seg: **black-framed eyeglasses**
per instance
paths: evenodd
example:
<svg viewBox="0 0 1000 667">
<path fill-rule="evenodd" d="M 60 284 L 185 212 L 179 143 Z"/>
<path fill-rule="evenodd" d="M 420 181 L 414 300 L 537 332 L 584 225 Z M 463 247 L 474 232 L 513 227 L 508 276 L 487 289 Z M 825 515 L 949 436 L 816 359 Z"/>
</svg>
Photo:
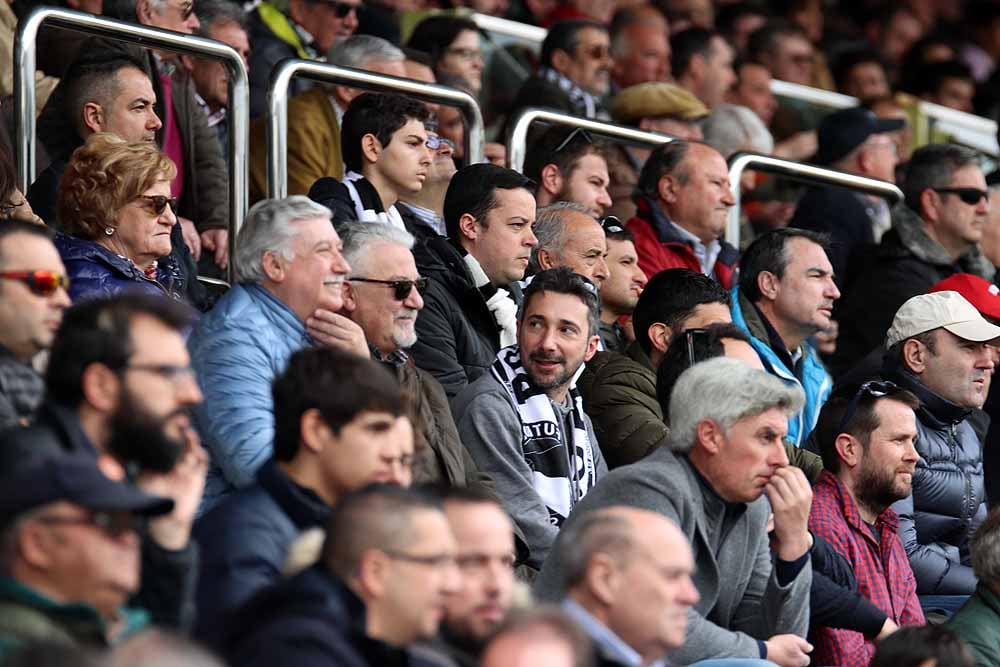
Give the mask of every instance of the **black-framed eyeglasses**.
<svg viewBox="0 0 1000 667">
<path fill-rule="evenodd" d="M 384 551 L 384 553 L 393 559 L 418 564 L 437 569 L 450 567 L 454 567 L 457 561 L 456 556 L 451 554 L 442 554 L 420 555 L 394 551 Z"/>
<path fill-rule="evenodd" d="M 66 275 L 46 270 L 38 270 L 34 271 L 8 271 L 0 272 L 0 278 L 15 280 L 25 283 L 31 292 L 37 296 L 48 297 L 55 293 L 58 288 L 68 289 L 70 284 L 69 279 Z"/>
<path fill-rule="evenodd" d="M 117 538 L 130 530 L 140 534 L 144 529 L 146 522 L 145 517 L 135 515 L 129 512 L 115 511 L 94 511 L 88 516 L 71 517 L 65 516 L 38 516 L 33 519 L 40 523 L 52 525 L 80 525 L 96 527 L 106 533 L 109 537 Z"/>
<path fill-rule="evenodd" d="M 141 198 L 148 202 L 148 208 L 156 215 L 162 215 L 168 205 L 176 215 L 178 208 L 178 202 L 177 198 L 160 195 L 142 195 Z"/>
<path fill-rule="evenodd" d="M 176 385 L 187 379 L 193 379 L 196 377 L 194 367 L 168 364 L 150 364 L 129 364 L 123 367 L 123 370 L 136 370 L 154 373 Z"/>
<path fill-rule="evenodd" d="M 552 150 L 553 154 L 556 154 L 563 150 L 579 136 L 589 144 L 595 143 L 591 135 L 586 129 L 578 127 L 571 131 L 559 145 Z"/>
<path fill-rule="evenodd" d="M 837 434 L 842 433 L 849 424 L 855 413 L 862 397 L 866 395 L 876 398 L 881 398 L 896 393 L 900 390 L 899 386 L 892 382 L 888 381 L 867 381 L 862 384 L 855 393 L 848 405 L 846 410 L 838 425 Z"/>
<path fill-rule="evenodd" d="M 351 277 L 348 282 L 361 282 L 385 285 L 393 288 L 395 300 L 402 301 L 406 300 L 410 295 L 415 286 L 419 294 L 423 294 L 427 288 L 429 283 L 429 278 L 423 277 L 413 280 L 406 279 L 400 280 L 390 280 L 374 279 L 358 277 Z"/>
<path fill-rule="evenodd" d="M 616 234 L 617 233 L 621 233 L 625 231 L 624 225 L 619 217 L 612 215 L 607 215 L 599 219 L 599 223 L 606 233 Z"/>
<path fill-rule="evenodd" d="M 943 194 L 956 194 L 966 205 L 977 205 L 980 201 L 989 197 L 989 191 L 971 187 L 944 187 L 942 188 L 933 188 L 934 191 Z"/>
<path fill-rule="evenodd" d="M 342 19 L 348 16 L 353 11 L 357 11 L 359 6 L 359 5 L 346 2 L 341 2 L 337 0 L 321 0 L 321 4 L 328 6 L 332 9 L 336 17 Z"/>
<path fill-rule="evenodd" d="M 696 339 L 702 339 L 707 336 L 708 330 L 704 328 L 692 328 L 684 331 L 689 367 L 694 366 L 698 361 L 695 349 L 696 343 Z"/>
</svg>

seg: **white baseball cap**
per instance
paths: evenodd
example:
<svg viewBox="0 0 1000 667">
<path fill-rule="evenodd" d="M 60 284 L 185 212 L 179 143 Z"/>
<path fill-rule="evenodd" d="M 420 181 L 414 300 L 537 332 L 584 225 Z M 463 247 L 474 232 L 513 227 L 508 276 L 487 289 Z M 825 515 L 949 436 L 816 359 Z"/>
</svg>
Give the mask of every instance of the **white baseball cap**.
<svg viewBox="0 0 1000 667">
<path fill-rule="evenodd" d="M 913 297 L 904 303 L 895 314 L 892 324 L 886 335 L 886 349 L 911 337 L 942 327 L 962 339 L 977 342 L 985 342 L 1000 338 L 1000 328 L 988 322 L 972 304 L 956 291 L 943 291 Z"/>
</svg>

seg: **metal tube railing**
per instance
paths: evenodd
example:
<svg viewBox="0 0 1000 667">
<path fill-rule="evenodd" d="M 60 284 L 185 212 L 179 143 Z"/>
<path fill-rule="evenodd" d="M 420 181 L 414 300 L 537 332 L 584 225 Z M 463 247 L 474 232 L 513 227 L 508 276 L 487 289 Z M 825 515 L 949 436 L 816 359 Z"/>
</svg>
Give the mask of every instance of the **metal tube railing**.
<svg viewBox="0 0 1000 667">
<path fill-rule="evenodd" d="M 514 38 L 540 47 L 547 34 L 547 30 L 544 28 L 480 13 L 473 13 L 470 17 L 481 30 Z"/>
<path fill-rule="evenodd" d="M 246 214 L 248 193 L 249 85 L 246 67 L 242 57 L 229 45 L 213 40 L 111 19 L 62 8 L 40 7 L 30 13 L 19 25 L 14 47 L 14 103 L 17 116 L 16 139 L 18 184 L 25 193 L 35 172 L 36 101 L 34 83 L 38 29 L 44 24 L 161 50 L 221 60 L 228 70 L 229 106 L 227 118 L 229 122 L 229 183 L 230 205 L 228 278 L 232 280 L 236 237 Z"/>
<path fill-rule="evenodd" d="M 517 171 L 522 171 L 527 151 L 527 136 L 530 126 L 536 122 L 544 122 L 581 128 L 617 142 L 648 147 L 654 147 L 673 141 L 672 137 L 660 133 L 646 131 L 610 123 L 580 118 L 563 113 L 537 108 L 527 108 L 520 112 L 512 125 L 507 144 L 508 166 Z"/>
<path fill-rule="evenodd" d="M 288 88 L 293 77 L 298 76 L 321 82 L 345 85 L 370 91 L 399 93 L 432 103 L 458 107 L 463 113 L 466 121 L 465 152 L 469 164 L 483 162 L 485 130 L 481 111 L 474 97 L 459 89 L 351 68 L 298 59 L 286 59 L 278 64 L 272 71 L 267 94 L 268 122 L 266 130 L 267 150 L 267 180 L 268 196 L 272 198 L 287 196 L 287 156 Z"/>
<path fill-rule="evenodd" d="M 730 157 L 729 162 L 730 187 L 735 203 L 730 210 L 726 234 L 726 240 L 735 247 L 739 247 L 740 217 L 740 199 L 741 195 L 740 180 L 744 171 L 748 169 L 770 173 L 808 184 L 837 186 L 883 197 L 894 203 L 903 199 L 903 194 L 899 187 L 892 183 L 822 167 L 790 161 L 766 155 L 744 152 L 738 152 Z"/>
</svg>

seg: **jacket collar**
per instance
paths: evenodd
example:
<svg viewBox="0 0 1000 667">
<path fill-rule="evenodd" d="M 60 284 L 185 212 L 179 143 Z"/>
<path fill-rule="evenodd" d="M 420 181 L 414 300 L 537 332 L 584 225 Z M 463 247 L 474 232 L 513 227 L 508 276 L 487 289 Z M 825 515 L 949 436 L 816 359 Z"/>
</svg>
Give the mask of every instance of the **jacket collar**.
<svg viewBox="0 0 1000 667">
<path fill-rule="evenodd" d="M 332 509 L 311 489 L 301 486 L 286 474 L 273 459 L 264 464 L 258 473 L 258 481 L 296 526 L 300 530 L 318 526 L 325 526 Z"/>
<path fill-rule="evenodd" d="M 642 348 L 637 341 L 633 341 L 628 344 L 624 351 L 624 355 L 628 357 L 648 370 L 655 372 L 656 370 L 653 366 L 651 359 Z"/>
<path fill-rule="evenodd" d="M 948 426 L 957 424 L 965 420 L 972 411 L 945 399 L 922 384 L 916 376 L 900 366 L 900 362 L 889 360 L 887 371 L 888 378 L 897 384 L 915 394 L 922 403 L 917 413 L 921 421 L 936 429 L 942 429 Z"/>
<path fill-rule="evenodd" d="M 133 262 L 92 241 L 57 232 L 54 242 L 64 262 L 77 260 L 96 262 L 130 280 L 154 282 Z M 164 288 L 171 289 L 179 279 L 180 271 L 172 256 L 168 255 L 157 260 L 156 274 L 158 283 Z"/>
<path fill-rule="evenodd" d="M 973 273 L 991 281 L 996 270 L 983 256 L 978 245 L 971 246 L 957 261 L 952 261 L 945 248 L 927 234 L 924 222 L 915 211 L 901 203 L 892 209 L 893 226 L 897 231 L 901 245 L 909 252 L 922 261 L 939 266 L 959 266 L 963 272 Z"/>
<path fill-rule="evenodd" d="M 243 289 L 253 301 L 257 302 L 263 310 L 269 314 L 269 319 L 288 334 L 305 340 L 308 344 L 312 344 L 312 340 L 306 330 L 304 322 L 283 302 L 259 284 L 247 283 L 235 286 L 232 290 Z"/>
<path fill-rule="evenodd" d="M 656 234 L 658 239 L 662 243 L 679 243 L 690 247 L 691 243 L 678 233 L 673 223 L 658 204 L 645 195 L 641 195 L 636 199 L 637 209 L 637 215 L 648 222 Z"/>
<path fill-rule="evenodd" d="M 40 406 L 35 418 L 35 423 L 47 425 L 56 431 L 62 447 L 71 452 L 85 452 L 98 457 L 99 452 L 97 447 L 89 438 L 83 430 L 77 409 L 73 407 L 47 397 Z"/>
<path fill-rule="evenodd" d="M 769 341 L 769 335 L 767 327 L 760 312 L 752 302 L 747 298 L 739 287 L 735 287 L 733 292 L 747 329 L 752 337 L 764 342 Z"/>
</svg>

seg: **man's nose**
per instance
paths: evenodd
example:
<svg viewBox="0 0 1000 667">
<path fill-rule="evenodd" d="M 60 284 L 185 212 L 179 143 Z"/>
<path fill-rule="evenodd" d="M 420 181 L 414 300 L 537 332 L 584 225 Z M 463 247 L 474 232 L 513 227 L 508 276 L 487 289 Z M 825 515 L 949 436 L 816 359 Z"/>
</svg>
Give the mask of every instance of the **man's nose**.
<svg viewBox="0 0 1000 667">
<path fill-rule="evenodd" d="M 159 130 L 162 126 L 162 121 L 154 111 L 150 108 L 150 117 L 147 123 L 146 127 L 150 130 L 155 131 Z"/>
<path fill-rule="evenodd" d="M 609 269 L 606 261 L 603 257 L 598 259 L 597 267 L 594 273 L 595 277 L 605 281 L 609 276 Z"/>
<path fill-rule="evenodd" d="M 415 284 L 411 289 L 407 297 L 403 303 L 409 308 L 416 310 L 422 309 L 424 305 L 424 301 Z"/>
</svg>

